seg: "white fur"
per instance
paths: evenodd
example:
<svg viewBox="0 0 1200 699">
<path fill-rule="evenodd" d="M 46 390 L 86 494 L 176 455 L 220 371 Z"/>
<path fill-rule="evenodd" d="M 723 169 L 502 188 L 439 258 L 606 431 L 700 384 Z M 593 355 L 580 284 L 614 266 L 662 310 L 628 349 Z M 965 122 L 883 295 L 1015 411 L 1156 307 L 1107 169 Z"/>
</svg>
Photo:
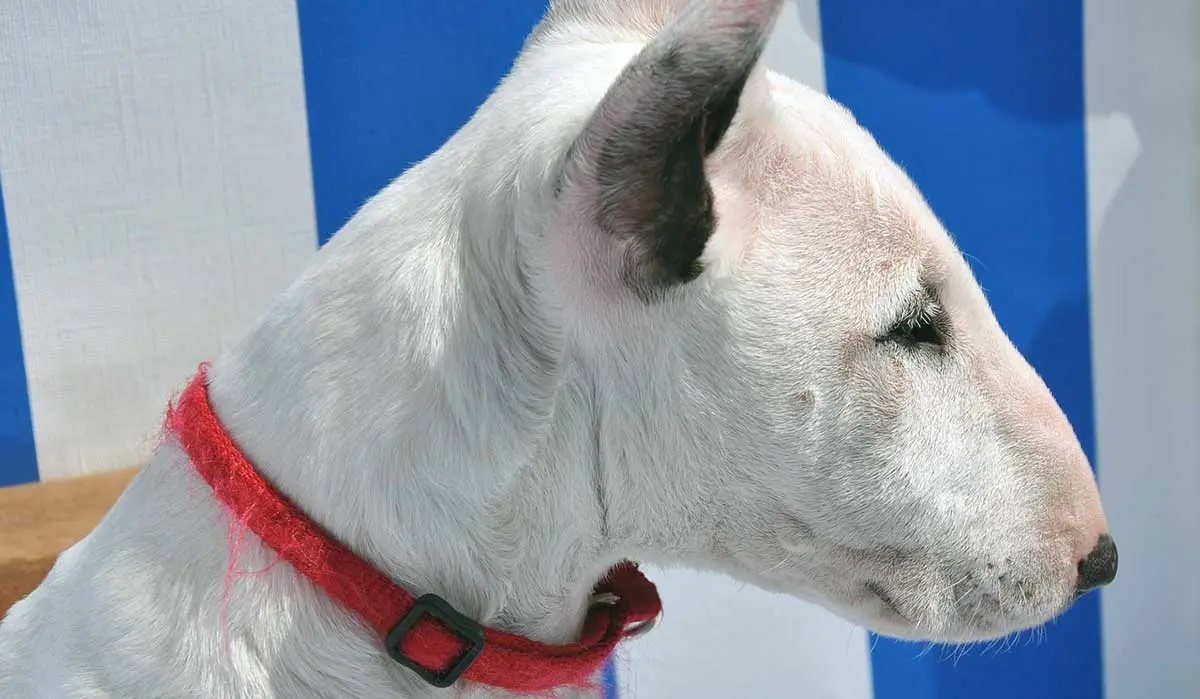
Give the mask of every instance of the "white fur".
<svg viewBox="0 0 1200 699">
<path fill-rule="evenodd" d="M 562 203 L 589 201 L 588 183 L 557 180 L 569 147 L 621 69 L 676 12 L 674 0 L 564 0 L 535 35 L 506 80 L 458 135 L 367 203 L 235 350 L 215 362 L 211 380 L 216 409 L 249 458 L 309 515 L 418 595 L 433 590 L 484 623 L 554 643 L 576 634 L 594 581 L 622 557 L 713 570 L 817 602 L 871 628 L 902 637 L 958 640 L 988 638 L 1044 622 L 1066 607 L 1075 583 L 1075 565 L 1106 528 L 1093 479 L 1069 425 L 1040 380 L 1003 334 L 956 248 L 914 187 L 841 106 L 781 76 L 757 70 L 746 89 L 737 120 L 708 164 L 721 223 L 705 251 L 705 274 L 649 303 L 613 282 L 612 256 L 584 210 Z M 372 634 L 229 521 L 176 445 L 166 441 L 98 529 L 62 556 L 44 585 L 13 609 L 0 628 L 0 697 L 71 699 L 191 697 L 230 699 L 440 696 L 386 658 Z M 876 341 L 924 279 L 939 282 L 954 341 L 944 357 Z M 747 11 L 762 0 L 712 0 L 725 12 Z M 459 687 L 455 696 L 500 696 L 488 689 Z M 239 574 L 226 584 L 233 549 Z"/>
</svg>

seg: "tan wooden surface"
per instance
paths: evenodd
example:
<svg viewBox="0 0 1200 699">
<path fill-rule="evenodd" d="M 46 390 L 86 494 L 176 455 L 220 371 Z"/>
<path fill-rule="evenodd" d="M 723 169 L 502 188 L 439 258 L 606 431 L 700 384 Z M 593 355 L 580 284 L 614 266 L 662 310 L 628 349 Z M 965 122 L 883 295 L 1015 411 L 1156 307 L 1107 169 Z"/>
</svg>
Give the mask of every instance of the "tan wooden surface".
<svg viewBox="0 0 1200 699">
<path fill-rule="evenodd" d="M 33 590 L 44 578 L 60 553 L 86 536 L 99 522 L 124 490 L 137 470 L 127 469 L 34 484 L 0 488 L 0 618 L 10 606 Z"/>
</svg>

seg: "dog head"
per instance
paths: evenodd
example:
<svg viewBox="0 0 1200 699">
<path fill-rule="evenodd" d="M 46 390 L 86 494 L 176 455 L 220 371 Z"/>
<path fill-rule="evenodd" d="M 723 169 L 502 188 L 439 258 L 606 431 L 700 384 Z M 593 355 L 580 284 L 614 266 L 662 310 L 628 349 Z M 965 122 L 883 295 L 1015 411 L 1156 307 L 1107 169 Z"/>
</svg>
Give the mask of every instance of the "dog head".
<svg viewBox="0 0 1200 699">
<path fill-rule="evenodd" d="M 601 79 L 604 93 L 581 117 L 549 181 L 545 217 L 534 242 L 544 254 L 532 284 L 554 301 L 563 336 L 595 399 L 608 527 L 642 558 L 722 571 L 764 587 L 808 598 L 885 635 L 934 640 L 979 640 L 1040 624 L 1066 609 L 1081 592 L 1112 580 L 1116 558 L 1091 470 L 1071 427 L 1050 392 L 1002 331 L 964 259 L 917 189 L 846 111 L 828 99 L 758 65 L 783 0 L 613 1 L 559 0 L 532 40 L 517 69 L 535 73 L 548 55 L 591 56 L 595 46 L 610 45 L 620 64 L 608 76 L 588 62 L 544 88 L 574 94 Z"/>
</svg>

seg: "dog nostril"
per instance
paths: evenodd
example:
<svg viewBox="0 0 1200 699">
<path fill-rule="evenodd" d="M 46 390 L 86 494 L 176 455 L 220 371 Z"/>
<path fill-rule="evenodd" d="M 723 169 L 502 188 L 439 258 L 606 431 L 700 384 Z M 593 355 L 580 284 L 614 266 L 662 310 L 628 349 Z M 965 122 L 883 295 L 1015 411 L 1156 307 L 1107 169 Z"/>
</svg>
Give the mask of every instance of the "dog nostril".
<svg viewBox="0 0 1200 699">
<path fill-rule="evenodd" d="M 1099 539 L 1097 544 L 1084 560 L 1078 565 L 1078 580 L 1076 588 L 1076 594 L 1081 595 L 1089 591 L 1108 584 L 1115 578 L 1118 566 L 1118 557 L 1116 545 L 1110 535 L 1104 534 Z"/>
</svg>

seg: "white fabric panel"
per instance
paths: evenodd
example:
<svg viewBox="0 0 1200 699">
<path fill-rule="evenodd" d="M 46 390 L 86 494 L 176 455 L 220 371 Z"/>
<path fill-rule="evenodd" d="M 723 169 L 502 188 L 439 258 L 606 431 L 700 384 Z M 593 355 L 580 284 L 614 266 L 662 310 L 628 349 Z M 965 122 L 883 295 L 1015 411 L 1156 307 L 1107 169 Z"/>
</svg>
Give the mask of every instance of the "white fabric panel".
<svg viewBox="0 0 1200 699">
<path fill-rule="evenodd" d="M 153 444 L 169 392 L 182 386 L 194 365 L 237 339 L 268 301 L 294 278 L 316 247 L 302 72 L 295 4 L 281 0 L 6 0 L 0 10 L 0 159 L 41 478 L 137 464 Z"/>
<path fill-rule="evenodd" d="M 1102 593 L 1105 680 L 1108 699 L 1200 697 L 1200 510 L 1200 257 L 1200 6 L 1193 2 L 1129 2 L 1125 0 L 1089 0 L 1085 3 L 1089 205 L 1099 471 L 1101 488 L 1122 561 L 1116 583 Z"/>
<path fill-rule="evenodd" d="M 724 577 L 681 570 L 647 569 L 649 577 L 657 583 L 667 608 L 663 621 L 653 633 L 622 646 L 618 678 L 621 699 L 766 699 L 770 697 L 803 697 L 807 699 L 869 699 L 873 696 L 867 635 L 864 631 L 818 607 L 785 596 L 770 594 Z M 769 67 L 824 92 L 824 73 L 817 0 L 798 0 L 786 8 L 764 57 Z"/>
<path fill-rule="evenodd" d="M 764 52 L 764 61 L 768 67 L 818 91 L 825 92 L 824 56 L 820 38 L 819 0 L 794 0 L 785 6 L 778 20 L 776 29 Z"/>
<path fill-rule="evenodd" d="M 818 607 L 711 574 L 646 567 L 647 574 L 658 586 L 666 608 L 660 624 L 652 633 L 624 644 L 619 651 L 618 685 L 621 699 L 768 699 L 776 697 L 802 697 L 806 699 L 872 699 L 868 641 L 864 631 Z"/>
</svg>

